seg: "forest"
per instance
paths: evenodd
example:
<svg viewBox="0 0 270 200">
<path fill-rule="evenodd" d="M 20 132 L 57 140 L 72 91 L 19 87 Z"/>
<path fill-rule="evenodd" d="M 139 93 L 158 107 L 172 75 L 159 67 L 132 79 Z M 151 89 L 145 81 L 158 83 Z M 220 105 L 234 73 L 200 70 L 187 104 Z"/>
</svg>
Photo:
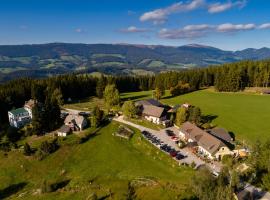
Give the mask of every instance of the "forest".
<svg viewBox="0 0 270 200">
<path fill-rule="evenodd" d="M 263 61 L 245 61 L 229 64 L 225 64 L 221 66 L 214 66 L 206 68 L 179 71 L 175 71 L 160 73 L 154 76 L 110 76 L 105 75 L 98 78 L 87 74 L 73 74 L 61 75 L 48 78 L 40 79 L 23 78 L 10 81 L 0 85 L 0 111 L 1 115 L 0 120 L 1 124 L 5 124 L 8 122 L 7 111 L 21 106 L 34 95 L 39 95 L 39 99 L 41 102 L 45 102 L 48 91 L 60 90 L 65 101 L 70 98 L 73 99 L 80 99 L 91 96 L 100 96 L 99 91 L 103 91 L 106 85 L 114 83 L 119 91 L 120 92 L 131 92 L 157 89 L 168 90 L 173 88 L 180 84 L 188 84 L 190 89 L 186 91 L 193 91 L 204 87 L 215 86 L 216 91 L 225 92 L 236 92 L 242 90 L 246 87 L 269 87 L 270 64 L 270 60 Z"/>
</svg>

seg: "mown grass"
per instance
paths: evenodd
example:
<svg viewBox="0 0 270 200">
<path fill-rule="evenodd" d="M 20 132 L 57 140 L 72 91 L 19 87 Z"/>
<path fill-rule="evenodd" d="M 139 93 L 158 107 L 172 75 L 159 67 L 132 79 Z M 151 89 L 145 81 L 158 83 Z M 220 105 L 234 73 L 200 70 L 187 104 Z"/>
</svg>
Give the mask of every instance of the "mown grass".
<svg viewBox="0 0 270 200">
<path fill-rule="evenodd" d="M 57 151 L 43 160 L 38 161 L 31 157 L 24 157 L 22 153 L 17 151 L 11 152 L 6 156 L 2 153 L 0 155 L 0 195 L 7 188 L 19 183 L 26 183 L 25 187 L 13 193 L 9 194 L 8 199 L 15 199 L 20 195 L 20 199 L 86 199 L 93 193 L 97 194 L 99 198 L 117 199 L 126 199 L 128 194 L 128 185 L 130 182 L 134 183 L 142 178 L 151 185 L 135 185 L 136 196 L 140 199 L 174 199 L 178 196 L 183 197 L 190 195 L 185 191 L 190 179 L 194 173 L 190 168 L 180 167 L 168 156 L 161 152 L 143 139 L 138 131 L 134 129 L 135 133 L 131 140 L 127 140 L 121 139 L 112 135 L 120 125 L 115 122 L 111 122 L 82 144 L 64 145 Z M 34 195 L 33 193 L 39 188 L 44 179 L 52 183 L 63 180 L 70 180 L 67 186 L 53 193 Z"/>
<path fill-rule="evenodd" d="M 158 125 L 146 120 L 147 119 L 144 119 L 140 118 L 136 119 L 132 118 L 134 119 L 126 119 L 126 120 L 142 126 L 155 130 L 160 130 L 166 128 L 162 125 Z"/>
<path fill-rule="evenodd" d="M 99 106 L 101 109 L 105 109 L 105 107 L 104 100 L 96 97 L 92 97 L 81 100 L 75 101 L 72 103 L 66 104 L 62 107 L 66 108 L 78 110 L 87 111 L 91 111 L 95 106 Z"/>
<path fill-rule="evenodd" d="M 262 95 L 246 93 L 221 93 L 215 92 L 211 90 L 202 90 L 175 97 L 170 97 L 167 90 L 165 97 L 161 101 L 164 103 L 171 105 L 179 104 L 187 102 L 200 107 L 203 113 L 203 114 L 216 116 L 216 119 L 213 120 L 213 123 L 218 126 L 223 127 L 235 134 L 237 140 L 240 140 L 244 142 L 252 143 L 258 140 L 263 140 L 270 139 L 270 119 L 269 115 L 270 111 L 270 95 Z M 142 91 L 144 92 L 126 93 L 122 94 L 122 99 L 129 99 L 134 100 L 138 99 L 151 98 L 152 94 L 152 91 Z"/>
</svg>

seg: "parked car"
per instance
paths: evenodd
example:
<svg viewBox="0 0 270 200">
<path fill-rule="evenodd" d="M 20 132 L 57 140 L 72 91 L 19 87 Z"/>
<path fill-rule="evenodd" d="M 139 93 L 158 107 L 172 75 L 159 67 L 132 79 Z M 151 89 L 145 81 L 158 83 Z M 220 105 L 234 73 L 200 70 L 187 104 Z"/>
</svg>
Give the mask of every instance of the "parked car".
<svg viewBox="0 0 270 200">
<path fill-rule="evenodd" d="M 165 131 L 168 136 L 175 136 L 174 132 L 170 130 L 167 130 Z"/>
<path fill-rule="evenodd" d="M 176 156 L 176 159 L 179 160 L 184 159 L 186 157 L 180 153 L 179 152 Z"/>
<path fill-rule="evenodd" d="M 170 154 L 170 156 L 175 157 L 177 156 L 177 152 L 175 151 L 171 151 Z"/>
</svg>

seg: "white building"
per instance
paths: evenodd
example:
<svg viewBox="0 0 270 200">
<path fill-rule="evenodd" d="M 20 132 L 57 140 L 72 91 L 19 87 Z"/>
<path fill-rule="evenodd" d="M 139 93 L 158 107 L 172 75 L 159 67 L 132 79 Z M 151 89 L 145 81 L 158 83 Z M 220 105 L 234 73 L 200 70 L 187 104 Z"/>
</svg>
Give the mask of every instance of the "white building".
<svg viewBox="0 0 270 200">
<path fill-rule="evenodd" d="M 186 122 L 181 126 L 179 134 L 180 138 L 190 143 L 196 143 L 198 152 L 202 154 L 210 159 L 220 159 L 225 155 L 233 155 L 233 153 L 221 140 L 217 138 L 193 124 L 189 122 Z"/>
<path fill-rule="evenodd" d="M 33 100 L 31 98 L 29 101 L 25 102 L 25 104 L 23 108 L 19 108 L 14 110 L 12 110 L 8 112 L 9 122 L 11 126 L 18 128 L 20 128 L 27 124 L 31 122 L 32 118 L 32 110 L 36 102 L 36 101 Z"/>
<path fill-rule="evenodd" d="M 141 116 L 145 118 L 147 120 L 153 122 L 151 123 L 160 124 L 166 125 L 165 124 L 167 120 L 166 112 L 164 108 L 164 105 L 159 102 L 159 101 L 152 99 L 146 99 L 148 100 L 144 100 L 138 101 L 135 103 L 135 105 L 138 109 L 140 112 Z"/>
<path fill-rule="evenodd" d="M 24 108 L 19 108 L 8 112 L 9 121 L 11 126 L 18 128 L 20 128 L 27 124 L 27 123 L 31 122 L 32 117 L 30 115 L 28 111 Z"/>
</svg>

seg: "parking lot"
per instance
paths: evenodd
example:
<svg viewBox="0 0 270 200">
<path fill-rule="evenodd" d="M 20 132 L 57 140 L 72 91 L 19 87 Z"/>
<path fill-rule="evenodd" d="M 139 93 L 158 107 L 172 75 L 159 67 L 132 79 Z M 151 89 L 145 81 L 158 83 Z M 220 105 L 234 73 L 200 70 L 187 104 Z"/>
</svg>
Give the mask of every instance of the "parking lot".
<svg viewBox="0 0 270 200">
<path fill-rule="evenodd" d="M 176 159 L 176 155 L 169 155 L 171 156 L 180 164 L 187 163 L 185 164 L 190 164 L 194 162 L 196 166 L 196 168 L 205 165 L 212 171 L 215 172 L 220 172 L 221 168 L 221 164 L 217 162 L 210 163 L 206 163 L 194 154 L 187 148 L 180 149 L 176 142 L 172 140 L 171 136 L 168 136 L 166 132 L 169 130 L 171 132 L 177 136 L 178 136 L 179 132 L 179 131 L 176 127 L 172 127 L 160 130 L 159 131 L 150 129 L 133 123 L 125 120 L 124 121 L 123 116 L 119 116 L 119 117 L 113 119 L 113 120 L 129 125 L 138 129 L 142 132 L 145 131 L 151 133 L 154 137 L 156 139 L 161 142 L 160 143 L 160 144 L 153 143 L 152 140 L 146 137 L 145 138 L 159 149 L 169 154 L 170 154 L 169 149 L 170 147 L 173 150 L 177 151 L 177 154 L 181 154 L 185 157 L 181 159 Z M 161 145 L 167 145 L 169 148 L 167 148 L 168 152 L 164 149 L 160 149 Z"/>
</svg>

